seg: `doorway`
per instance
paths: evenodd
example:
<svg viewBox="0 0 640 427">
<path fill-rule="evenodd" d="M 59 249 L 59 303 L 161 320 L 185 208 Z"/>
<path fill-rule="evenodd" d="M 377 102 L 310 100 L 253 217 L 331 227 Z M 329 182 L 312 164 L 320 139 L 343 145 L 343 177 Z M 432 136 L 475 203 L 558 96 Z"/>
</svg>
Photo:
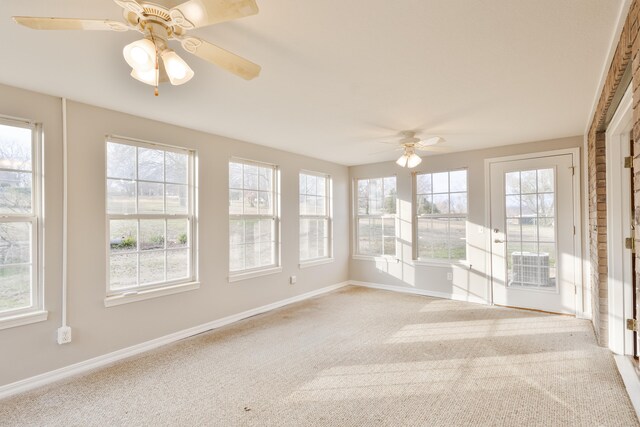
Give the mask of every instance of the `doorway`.
<svg viewBox="0 0 640 427">
<path fill-rule="evenodd" d="M 576 315 L 577 276 L 579 261 L 576 240 L 578 227 L 576 187 L 578 180 L 577 173 L 578 149 L 536 154 L 526 157 L 489 160 L 490 228 L 492 302 L 498 305 L 539 310 L 549 312 Z"/>
<path fill-rule="evenodd" d="M 607 293 L 608 303 L 608 317 L 609 347 L 614 353 L 638 357 L 637 333 L 627 328 L 626 319 L 636 319 L 635 306 L 636 285 L 635 281 L 634 228 L 634 186 L 632 169 L 633 165 L 632 116 L 632 91 L 630 86 L 622 99 L 606 130 L 606 145 L 607 223 L 608 287 Z"/>
</svg>

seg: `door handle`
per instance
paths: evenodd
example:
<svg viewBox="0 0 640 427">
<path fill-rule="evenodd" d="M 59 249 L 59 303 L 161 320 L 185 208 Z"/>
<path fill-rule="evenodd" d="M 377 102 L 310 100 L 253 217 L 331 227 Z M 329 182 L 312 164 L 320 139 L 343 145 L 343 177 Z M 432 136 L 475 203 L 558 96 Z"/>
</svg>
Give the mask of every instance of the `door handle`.
<svg viewBox="0 0 640 427">
<path fill-rule="evenodd" d="M 504 240 L 496 239 L 495 238 L 494 243 L 505 243 L 505 242 Z"/>
</svg>

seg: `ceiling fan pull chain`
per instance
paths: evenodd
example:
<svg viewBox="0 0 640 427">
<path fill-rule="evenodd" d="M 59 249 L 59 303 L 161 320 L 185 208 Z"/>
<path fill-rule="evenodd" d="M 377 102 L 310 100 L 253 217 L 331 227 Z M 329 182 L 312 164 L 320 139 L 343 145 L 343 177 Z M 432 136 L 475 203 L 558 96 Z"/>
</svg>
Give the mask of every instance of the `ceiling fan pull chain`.
<svg viewBox="0 0 640 427">
<path fill-rule="evenodd" d="M 159 96 L 159 87 L 158 89 L 159 83 L 159 54 L 158 49 L 153 33 L 153 29 L 151 26 L 149 29 L 149 34 L 150 32 L 151 39 L 154 45 L 155 55 L 155 81 L 154 96 Z"/>
</svg>

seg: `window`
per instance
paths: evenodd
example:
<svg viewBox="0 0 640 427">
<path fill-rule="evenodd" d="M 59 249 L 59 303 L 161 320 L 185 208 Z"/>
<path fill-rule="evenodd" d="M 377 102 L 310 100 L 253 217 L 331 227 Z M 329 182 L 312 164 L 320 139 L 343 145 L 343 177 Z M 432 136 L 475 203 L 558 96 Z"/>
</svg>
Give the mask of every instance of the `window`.
<svg viewBox="0 0 640 427">
<path fill-rule="evenodd" d="M 357 207 L 356 224 L 357 242 L 356 255 L 377 256 L 383 255 L 396 256 L 396 226 L 395 221 L 397 192 L 396 187 L 396 176 L 391 177 L 368 179 L 358 179 L 356 183 L 357 193 Z"/>
<path fill-rule="evenodd" d="M 278 207 L 276 175 L 276 167 L 272 165 L 248 161 L 232 160 L 229 164 L 229 230 L 230 256 L 229 267 L 231 276 L 276 268 L 279 262 L 278 245 Z"/>
<path fill-rule="evenodd" d="M 330 176 L 308 172 L 304 172 L 299 174 L 299 190 L 300 256 L 301 263 L 324 259 L 331 257 L 331 209 Z"/>
<path fill-rule="evenodd" d="M 123 294 L 132 290 L 159 288 L 195 280 L 194 264 L 194 153 L 188 150 L 135 141 L 111 139 L 106 142 L 107 156 L 106 186 L 109 241 L 108 295 Z"/>
<path fill-rule="evenodd" d="M 43 309 L 43 293 L 38 263 L 40 256 L 39 240 L 41 235 L 39 219 L 41 206 L 39 153 L 40 149 L 40 132 L 38 126 L 25 122 L 0 119 L 0 319 L 29 314 Z"/>
<path fill-rule="evenodd" d="M 466 260 L 466 231 L 467 209 L 467 170 L 457 170 L 448 172 L 415 174 L 415 192 L 417 259 L 443 260 Z"/>
</svg>

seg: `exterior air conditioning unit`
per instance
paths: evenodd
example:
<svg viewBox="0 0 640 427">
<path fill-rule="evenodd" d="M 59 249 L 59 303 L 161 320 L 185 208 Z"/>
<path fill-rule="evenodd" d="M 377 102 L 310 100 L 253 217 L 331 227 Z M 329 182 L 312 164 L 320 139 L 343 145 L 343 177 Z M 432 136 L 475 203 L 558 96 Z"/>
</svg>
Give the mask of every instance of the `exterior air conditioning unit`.
<svg viewBox="0 0 640 427">
<path fill-rule="evenodd" d="M 547 287 L 554 286 L 550 279 L 549 258 L 549 254 L 544 252 L 513 252 L 511 256 L 513 276 L 510 285 L 533 287 Z"/>
</svg>

